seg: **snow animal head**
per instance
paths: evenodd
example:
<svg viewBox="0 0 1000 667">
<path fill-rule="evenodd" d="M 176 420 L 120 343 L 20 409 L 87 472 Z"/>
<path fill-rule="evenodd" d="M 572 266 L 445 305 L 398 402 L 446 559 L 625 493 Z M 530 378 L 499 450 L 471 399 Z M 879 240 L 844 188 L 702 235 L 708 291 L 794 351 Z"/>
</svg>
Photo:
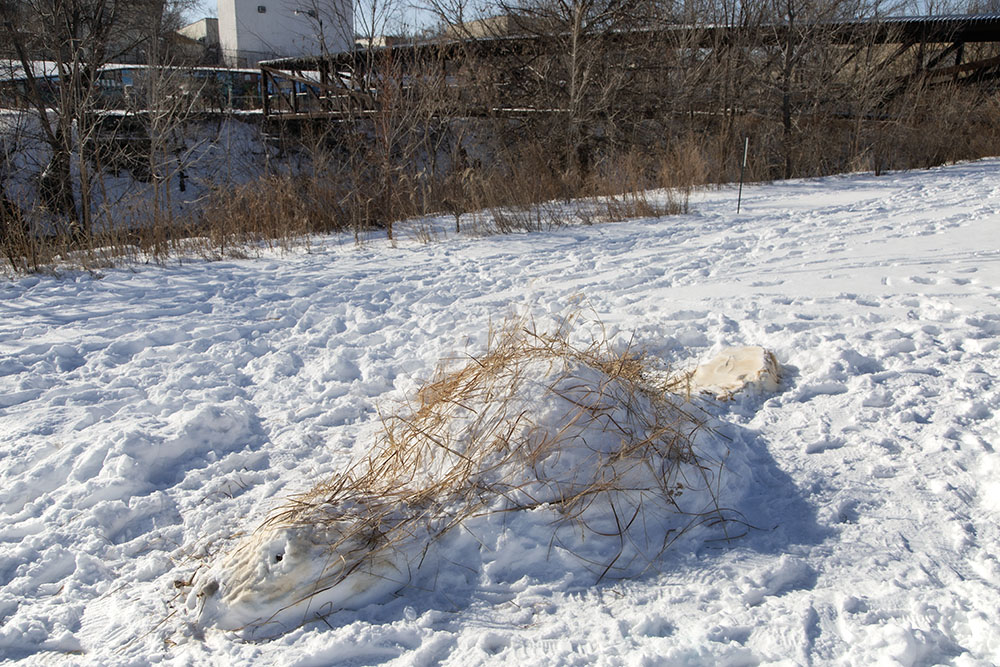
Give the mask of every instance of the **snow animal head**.
<svg viewBox="0 0 1000 667">
<path fill-rule="evenodd" d="M 200 623 L 228 630 L 246 630 L 255 637 L 280 633 L 337 609 L 359 607 L 386 596 L 406 583 L 391 550 L 373 550 L 362 544 L 355 526 L 321 522 L 285 524 L 277 522 L 266 524 L 239 543 L 214 566 L 195 580 L 194 592 L 188 601 L 188 607 L 199 607 Z"/>
</svg>

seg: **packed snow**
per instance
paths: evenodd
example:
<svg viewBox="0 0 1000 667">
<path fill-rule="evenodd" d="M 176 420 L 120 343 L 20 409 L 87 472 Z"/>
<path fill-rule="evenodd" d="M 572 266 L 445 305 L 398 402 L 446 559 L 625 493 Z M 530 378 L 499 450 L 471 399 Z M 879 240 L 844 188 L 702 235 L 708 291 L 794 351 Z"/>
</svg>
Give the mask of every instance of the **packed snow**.
<svg viewBox="0 0 1000 667">
<path fill-rule="evenodd" d="M 720 399 L 732 399 L 738 392 L 754 389 L 770 392 L 779 391 L 781 373 L 779 363 L 771 352 L 760 346 L 745 346 L 722 349 L 717 356 L 700 364 L 693 371 L 681 372 L 675 376 L 682 381 L 687 392 L 693 391 L 711 394 Z"/>
<path fill-rule="evenodd" d="M 701 193 L 687 215 L 479 239 L 445 233 L 446 220 L 431 244 L 401 233 L 395 243 L 332 237 L 312 243 L 309 252 L 218 262 L 188 261 L 87 273 L 22 277 L 0 284 L 0 659 L 36 664 L 630 664 L 1000 664 L 1000 467 L 997 375 L 1000 369 L 1000 159 L 915 172 L 823 178 L 746 186 L 739 216 L 732 187 Z M 726 399 L 691 396 L 733 458 L 731 512 L 744 522 L 725 539 L 698 533 L 674 543 L 650 567 L 625 578 L 597 576 L 591 564 L 563 556 L 528 510 L 449 532 L 448 541 L 427 550 L 436 577 L 417 577 L 308 616 L 263 639 L 213 622 L 196 584 L 289 498 L 335 477 L 366 458 L 390 415 L 401 412 L 445 360 L 470 360 L 485 353 L 490 332 L 512 314 L 549 326 L 574 316 L 620 348 L 641 350 L 664 369 L 689 370 L 729 348 L 761 346 L 774 353 L 782 375 L 776 392 L 757 388 Z"/>
</svg>

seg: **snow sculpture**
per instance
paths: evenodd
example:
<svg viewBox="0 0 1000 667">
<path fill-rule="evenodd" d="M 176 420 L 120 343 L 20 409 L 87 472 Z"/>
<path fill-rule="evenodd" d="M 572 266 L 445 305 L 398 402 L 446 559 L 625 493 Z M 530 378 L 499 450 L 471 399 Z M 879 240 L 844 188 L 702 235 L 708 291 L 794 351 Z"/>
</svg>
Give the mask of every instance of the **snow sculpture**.
<svg viewBox="0 0 1000 667">
<path fill-rule="evenodd" d="M 573 558 L 577 569 L 600 577 L 634 575 L 649 567 L 673 541 L 696 525 L 725 523 L 717 493 L 731 504 L 745 479 L 738 456 L 733 457 L 684 400 L 657 383 L 644 360 L 628 352 L 615 353 L 606 342 L 580 348 L 569 343 L 566 335 L 530 332 L 520 323 L 493 337 L 487 354 L 456 370 L 443 371 L 418 393 L 409 413 L 388 418 L 369 456 L 360 464 L 281 506 L 260 528 L 197 577 L 188 605 L 200 608 L 200 623 L 259 636 L 280 632 L 341 608 L 355 608 L 386 597 L 408 583 L 420 570 L 436 566 L 427 546 L 448 538 L 450 558 L 464 547 L 453 540 L 485 540 L 497 535 L 493 548 L 474 541 L 471 548 L 493 554 L 511 548 L 511 540 L 531 540 L 543 558 Z M 738 473 L 720 480 L 723 461 Z"/>
</svg>

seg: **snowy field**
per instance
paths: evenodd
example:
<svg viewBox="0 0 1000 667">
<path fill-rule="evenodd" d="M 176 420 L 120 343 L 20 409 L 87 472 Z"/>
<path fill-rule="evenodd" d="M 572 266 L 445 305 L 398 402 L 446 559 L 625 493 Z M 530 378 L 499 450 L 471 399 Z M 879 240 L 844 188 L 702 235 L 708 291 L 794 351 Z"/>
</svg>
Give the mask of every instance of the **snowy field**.
<svg viewBox="0 0 1000 667">
<path fill-rule="evenodd" d="M 738 218 L 735 188 L 698 195 L 689 215 L 523 235 L 354 244 L 347 238 L 322 239 L 306 254 L 108 271 L 102 276 L 25 277 L 0 284 L 0 659 L 36 664 L 516 665 L 1000 664 L 1000 388 L 1000 159 L 918 172 L 828 178 L 747 187 Z M 572 311 L 602 323 L 610 337 L 642 348 L 665 365 L 684 369 L 729 345 L 762 345 L 772 350 L 784 369 L 778 394 L 751 393 L 726 403 L 703 402 L 736 459 L 746 463 L 733 506 L 752 527 L 732 542 L 692 539 L 676 543 L 649 572 L 630 580 L 603 579 L 515 533 L 478 534 L 479 554 L 436 552 L 439 586 L 422 580 L 357 609 L 343 609 L 265 641 L 200 624 L 190 577 L 287 497 L 325 479 L 364 455 L 384 413 L 391 413 L 432 375 L 440 359 L 482 354 L 489 329 L 514 311 L 544 324 Z"/>
</svg>

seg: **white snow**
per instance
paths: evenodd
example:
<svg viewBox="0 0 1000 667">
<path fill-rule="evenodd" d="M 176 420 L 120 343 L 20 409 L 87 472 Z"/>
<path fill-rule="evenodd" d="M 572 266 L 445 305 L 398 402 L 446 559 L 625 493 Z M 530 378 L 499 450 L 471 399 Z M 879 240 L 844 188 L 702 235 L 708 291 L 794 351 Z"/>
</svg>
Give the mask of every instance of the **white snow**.
<svg viewBox="0 0 1000 667">
<path fill-rule="evenodd" d="M 210 263 L 197 262 L 53 277 L 31 275 L 0 285 L 0 659 L 36 664 L 617 664 L 1000 664 L 1000 421 L 1000 245 L 1000 159 L 917 172 L 839 177 L 747 186 L 740 216 L 732 188 L 702 194 L 689 215 L 510 236 L 365 243 L 338 236 L 311 244 L 309 253 Z M 674 368 L 689 368 L 728 347 L 763 346 L 782 364 L 780 392 L 739 394 L 731 402 L 704 402 L 727 446 L 745 459 L 746 490 L 732 508 L 749 523 L 746 535 L 727 541 L 690 540 L 667 549 L 654 569 L 630 579 L 603 579 L 557 555 L 529 529 L 541 525 L 524 516 L 481 524 L 481 533 L 427 553 L 438 561 L 437 576 L 260 642 L 198 621 L 190 582 L 291 494 L 304 491 L 357 461 L 377 437 L 381 414 L 392 413 L 432 376 L 439 360 L 482 353 L 489 328 L 513 310 L 543 321 L 576 311 L 591 315 L 618 344 L 637 346 Z"/>
</svg>

